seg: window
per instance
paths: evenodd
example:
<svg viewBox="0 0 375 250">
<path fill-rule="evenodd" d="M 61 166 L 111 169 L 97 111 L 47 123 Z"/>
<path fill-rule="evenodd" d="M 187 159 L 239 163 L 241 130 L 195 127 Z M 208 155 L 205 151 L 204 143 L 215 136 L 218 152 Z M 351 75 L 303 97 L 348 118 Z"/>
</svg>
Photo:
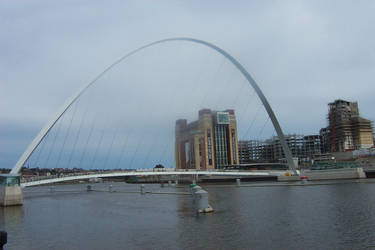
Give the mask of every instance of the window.
<svg viewBox="0 0 375 250">
<path fill-rule="evenodd" d="M 211 130 L 209 129 L 207 129 L 207 139 L 208 155 L 208 163 L 211 167 L 212 163 L 212 150 L 211 135 Z"/>
<path fill-rule="evenodd" d="M 202 151 L 203 139 L 201 138 L 200 137 L 198 141 L 199 147 L 199 164 L 201 170 L 203 166 L 202 161 Z"/>
<path fill-rule="evenodd" d="M 233 164 L 237 164 L 236 153 L 236 142 L 235 133 L 235 129 L 232 128 L 231 130 L 232 142 L 232 150 Z"/>
</svg>

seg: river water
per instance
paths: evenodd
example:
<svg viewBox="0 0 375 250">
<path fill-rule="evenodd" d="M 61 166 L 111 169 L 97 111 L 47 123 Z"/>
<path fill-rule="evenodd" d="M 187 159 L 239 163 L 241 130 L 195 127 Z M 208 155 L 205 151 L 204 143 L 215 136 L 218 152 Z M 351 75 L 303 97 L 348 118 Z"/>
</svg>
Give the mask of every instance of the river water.
<svg viewBox="0 0 375 250">
<path fill-rule="evenodd" d="M 211 214 L 196 214 L 193 209 L 192 197 L 185 193 L 189 191 L 187 185 L 163 188 L 155 184 L 146 184 L 146 190 L 156 192 L 175 192 L 180 194 L 150 194 L 128 193 L 132 191 L 139 191 L 139 184 L 114 183 L 93 184 L 93 192 L 86 192 L 87 184 L 65 185 L 57 185 L 52 189 L 48 186 L 28 188 L 24 189 L 24 206 L 0 208 L 0 230 L 8 231 L 8 242 L 4 249 L 375 249 L 375 181 L 371 180 L 358 181 L 323 182 L 317 183 L 326 185 L 292 186 L 274 185 L 278 183 L 253 183 L 248 186 L 237 187 L 233 185 L 201 185 L 209 192 L 211 205 L 216 211 Z M 109 185 L 113 185 L 112 192 L 108 192 Z"/>
</svg>

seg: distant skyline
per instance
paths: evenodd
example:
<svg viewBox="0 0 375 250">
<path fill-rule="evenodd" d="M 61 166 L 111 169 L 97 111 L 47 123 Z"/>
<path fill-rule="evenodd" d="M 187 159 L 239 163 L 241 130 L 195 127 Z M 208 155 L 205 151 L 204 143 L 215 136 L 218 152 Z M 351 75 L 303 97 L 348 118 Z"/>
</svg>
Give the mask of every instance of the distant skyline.
<svg viewBox="0 0 375 250">
<path fill-rule="evenodd" d="M 318 134 L 320 129 L 327 126 L 328 103 L 338 99 L 358 102 L 361 117 L 374 121 L 375 65 L 375 2 L 370 0 L 357 2 L 347 1 L 240 1 L 236 2 L 218 1 L 120 1 L 56 1 L 52 3 L 46 0 L 24 1 L 5 0 L 0 2 L 0 79 L 0 167 L 11 168 L 41 128 L 74 91 L 90 81 L 109 65 L 128 52 L 144 44 L 164 38 L 183 36 L 207 40 L 226 50 L 242 63 L 259 84 L 274 110 L 285 133 Z"/>
</svg>

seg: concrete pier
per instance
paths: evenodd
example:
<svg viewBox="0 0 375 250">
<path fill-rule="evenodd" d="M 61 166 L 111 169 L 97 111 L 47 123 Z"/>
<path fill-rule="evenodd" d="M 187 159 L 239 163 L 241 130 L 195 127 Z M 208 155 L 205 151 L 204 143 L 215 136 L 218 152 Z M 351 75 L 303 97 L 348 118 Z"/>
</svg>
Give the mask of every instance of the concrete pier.
<svg viewBox="0 0 375 250">
<path fill-rule="evenodd" d="M 238 187 L 241 186 L 241 179 L 239 178 L 236 179 L 236 184 Z"/>
<path fill-rule="evenodd" d="M 1 175 L 0 176 L 0 206 L 7 206 L 22 205 L 23 203 L 23 199 L 22 190 L 20 184 L 20 176 L 18 175 L 3 174 Z"/>
<path fill-rule="evenodd" d="M 145 186 L 144 184 L 141 184 L 140 189 L 141 194 L 145 194 L 146 193 Z"/>
</svg>

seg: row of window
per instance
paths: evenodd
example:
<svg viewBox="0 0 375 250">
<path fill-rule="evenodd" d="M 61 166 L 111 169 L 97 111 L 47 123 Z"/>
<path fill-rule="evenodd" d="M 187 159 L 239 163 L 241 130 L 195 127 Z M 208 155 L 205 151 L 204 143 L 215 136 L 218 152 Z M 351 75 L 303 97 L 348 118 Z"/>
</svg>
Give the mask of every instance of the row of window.
<svg viewBox="0 0 375 250">
<path fill-rule="evenodd" d="M 216 166 L 217 168 L 221 168 L 228 165 L 227 143 L 226 129 L 226 125 L 219 125 L 219 124 L 215 126 L 215 136 L 214 134 L 215 140 L 215 158 Z"/>
<path fill-rule="evenodd" d="M 208 154 L 208 165 L 210 165 L 211 167 L 212 163 L 212 150 L 211 135 L 211 130 L 209 129 L 207 129 L 207 138 Z"/>
</svg>

